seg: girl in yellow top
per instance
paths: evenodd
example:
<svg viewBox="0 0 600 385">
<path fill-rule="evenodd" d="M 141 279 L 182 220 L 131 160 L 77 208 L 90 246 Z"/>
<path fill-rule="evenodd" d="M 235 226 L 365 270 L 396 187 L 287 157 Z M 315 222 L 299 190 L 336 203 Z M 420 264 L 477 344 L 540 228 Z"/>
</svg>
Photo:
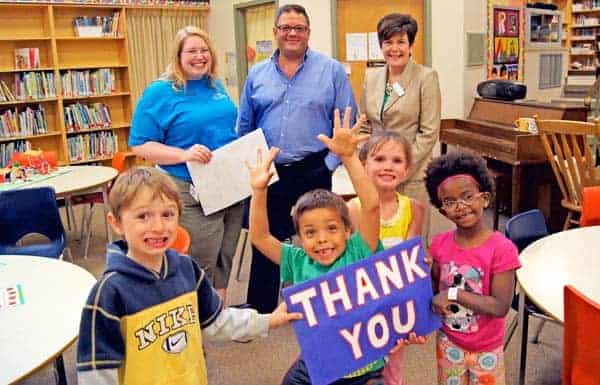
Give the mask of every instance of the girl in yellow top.
<svg viewBox="0 0 600 385">
<path fill-rule="evenodd" d="M 412 164 L 410 144 L 404 137 L 396 132 L 384 130 L 374 133 L 370 138 L 360 149 L 359 158 L 363 164 L 367 174 L 373 182 L 379 194 L 380 210 L 380 231 L 379 236 L 384 248 L 389 248 L 407 239 L 421 235 L 423 226 L 424 206 L 418 201 L 401 194 L 397 190 L 408 174 Z M 385 385 L 397 385 L 402 383 L 402 373 L 403 351 L 402 346 L 398 346 L 391 351 L 383 372 Z M 360 202 L 357 197 L 348 202 L 349 211 L 354 230 L 357 231 L 360 208 Z M 424 339 L 418 342 L 423 343 Z"/>
<path fill-rule="evenodd" d="M 424 207 L 420 202 L 397 192 L 398 188 L 408 174 L 409 170 L 412 165 L 410 146 L 405 138 L 396 132 L 388 131 L 382 131 L 371 135 L 370 139 L 360 148 L 359 157 L 365 168 L 367 174 L 375 185 L 379 194 L 380 204 L 380 238 L 383 245 L 386 249 L 410 238 L 421 235 L 422 230 Z M 354 198 L 348 204 L 352 222 L 356 230 L 360 205 L 358 198 Z"/>
</svg>

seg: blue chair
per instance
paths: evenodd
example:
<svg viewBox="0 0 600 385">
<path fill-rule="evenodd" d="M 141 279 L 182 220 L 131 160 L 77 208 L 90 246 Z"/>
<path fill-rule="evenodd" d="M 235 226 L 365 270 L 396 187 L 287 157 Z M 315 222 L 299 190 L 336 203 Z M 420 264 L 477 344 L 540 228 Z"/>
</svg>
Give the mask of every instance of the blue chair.
<svg viewBox="0 0 600 385">
<path fill-rule="evenodd" d="M 505 234 L 517 247 L 519 252 L 535 241 L 548 235 L 548 231 L 543 213 L 538 208 L 517 214 L 509 219 L 505 225 Z M 545 320 L 549 318 L 536 308 L 530 301 L 526 300 L 525 305 L 526 317 L 534 316 Z M 515 316 L 508 328 L 504 344 L 505 351 L 518 325 L 519 316 Z M 518 310 L 519 294 L 514 294 L 512 305 L 513 309 Z M 537 344 L 540 333 L 545 321 L 542 321 L 535 335 L 533 342 Z"/>
<path fill-rule="evenodd" d="M 50 186 L 15 190 L 11 190 L 0 192 L 0 239 L 0 254 L 32 255 L 53 258 L 62 258 L 62 254 L 66 246 L 66 237 L 59 213 L 54 190 Z M 49 239 L 48 243 L 21 246 L 17 244 L 26 234 L 37 233 L 44 235 Z"/>
</svg>

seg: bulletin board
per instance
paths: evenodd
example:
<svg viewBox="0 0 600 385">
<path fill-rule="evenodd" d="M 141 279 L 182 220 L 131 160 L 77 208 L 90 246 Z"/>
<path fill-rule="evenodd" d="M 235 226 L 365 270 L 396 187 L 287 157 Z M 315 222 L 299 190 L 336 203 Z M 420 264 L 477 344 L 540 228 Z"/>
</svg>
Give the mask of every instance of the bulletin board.
<svg viewBox="0 0 600 385">
<path fill-rule="evenodd" d="M 364 55 L 353 56 L 352 52 L 347 51 L 347 41 L 359 43 L 364 42 L 366 36 L 366 44 L 369 45 L 368 34 L 377 32 L 377 23 L 384 16 L 390 13 L 402 13 L 409 14 L 418 22 L 418 30 L 412 50 L 412 59 L 418 63 L 423 64 L 424 60 L 424 0 L 405 1 L 391 0 L 337 0 L 336 10 L 337 30 L 336 30 L 338 53 L 337 59 L 345 65 L 347 72 L 350 72 L 349 77 L 356 100 L 360 100 L 365 73 L 368 65 L 381 65 L 383 60 L 364 60 Z"/>
</svg>

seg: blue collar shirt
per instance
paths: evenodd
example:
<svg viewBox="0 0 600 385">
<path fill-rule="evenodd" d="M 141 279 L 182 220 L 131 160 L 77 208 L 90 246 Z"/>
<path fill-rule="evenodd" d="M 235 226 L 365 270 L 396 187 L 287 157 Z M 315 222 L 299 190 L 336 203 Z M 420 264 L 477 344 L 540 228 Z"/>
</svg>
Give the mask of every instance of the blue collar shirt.
<svg viewBox="0 0 600 385">
<path fill-rule="evenodd" d="M 276 161 L 277 165 L 298 161 L 325 148 L 324 144 L 317 138 L 318 133 L 332 137 L 334 109 L 339 109 L 343 118 L 344 109 L 348 106 L 352 107 L 353 116 L 350 122 L 354 123 L 357 109 L 351 86 L 343 66 L 337 61 L 313 50 L 307 49 L 304 60 L 290 80 L 279 67 L 279 50 L 275 51 L 271 58 L 259 63 L 252 68 L 246 80 L 240 102 L 238 129 L 240 137 L 258 128 L 263 128 L 269 147 L 276 146 L 281 150 Z M 333 171 L 341 161 L 330 152 L 325 159 L 328 168 Z"/>
</svg>

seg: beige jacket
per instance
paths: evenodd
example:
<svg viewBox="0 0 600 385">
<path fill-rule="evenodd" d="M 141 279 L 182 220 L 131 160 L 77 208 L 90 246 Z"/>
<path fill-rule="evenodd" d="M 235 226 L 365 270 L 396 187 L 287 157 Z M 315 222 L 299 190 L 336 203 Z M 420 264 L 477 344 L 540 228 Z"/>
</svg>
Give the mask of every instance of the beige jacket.
<svg viewBox="0 0 600 385">
<path fill-rule="evenodd" d="M 410 59 L 399 81 L 404 91 L 404 96 L 399 96 L 395 91 L 390 96 L 382 114 L 382 107 L 387 77 L 387 65 L 383 67 L 374 69 L 366 72 L 359 109 L 361 113 L 367 114 L 368 122 L 364 128 L 370 132 L 384 129 L 398 131 L 412 144 L 413 166 L 407 182 L 423 181 L 424 177 L 424 171 L 432 155 L 433 149 L 439 138 L 441 107 L 441 98 L 437 72 L 432 69 L 413 62 Z"/>
</svg>

